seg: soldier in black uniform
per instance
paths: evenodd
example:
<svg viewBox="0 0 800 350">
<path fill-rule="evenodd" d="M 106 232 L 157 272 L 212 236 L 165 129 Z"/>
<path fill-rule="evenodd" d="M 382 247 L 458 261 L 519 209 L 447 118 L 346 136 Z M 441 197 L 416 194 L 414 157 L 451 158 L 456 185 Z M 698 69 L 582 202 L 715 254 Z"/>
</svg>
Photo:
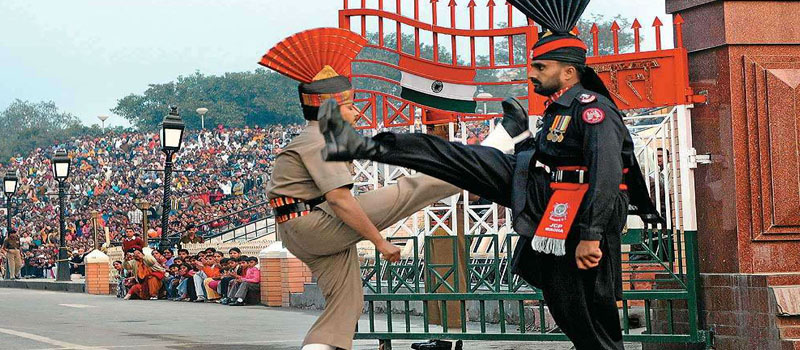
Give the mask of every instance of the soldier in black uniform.
<svg viewBox="0 0 800 350">
<path fill-rule="evenodd" d="M 579 350 L 624 349 L 616 301 L 622 298 L 621 263 L 621 233 L 629 213 L 638 214 L 648 223 L 660 219 L 647 193 L 643 177 L 634 153 L 632 138 L 607 90 L 595 72 L 586 65 L 586 45 L 570 32 L 589 0 L 511 0 L 512 4 L 547 29 L 532 50 L 532 66 L 529 75 L 536 93 L 548 97 L 541 128 L 534 137 L 517 144 L 513 156 L 488 147 L 450 143 L 430 135 L 382 133 L 372 138 L 364 138 L 342 121 L 333 105 L 323 107 L 320 113 L 320 128 L 327 141 L 322 155 L 328 160 L 366 159 L 411 168 L 449 182 L 501 205 L 512 208 L 514 229 L 521 237 L 516 246 L 512 264 L 513 271 L 532 285 L 542 289 L 545 300 L 557 324 Z M 517 100 L 508 99 L 503 102 L 504 114 L 501 126 L 509 140 L 527 131 L 527 113 Z M 556 13 L 552 18 L 539 13 Z M 536 167 L 537 161 L 548 168 Z"/>
</svg>

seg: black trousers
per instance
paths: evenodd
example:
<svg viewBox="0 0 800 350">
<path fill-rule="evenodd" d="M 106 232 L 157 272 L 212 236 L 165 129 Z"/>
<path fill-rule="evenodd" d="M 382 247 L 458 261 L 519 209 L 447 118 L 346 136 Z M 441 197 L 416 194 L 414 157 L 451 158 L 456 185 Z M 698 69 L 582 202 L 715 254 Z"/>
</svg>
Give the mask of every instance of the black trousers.
<svg viewBox="0 0 800 350">
<path fill-rule="evenodd" d="M 575 249 L 579 241 L 577 232 L 571 232 L 567 241 L 567 255 L 559 257 L 535 252 L 530 248 L 530 239 L 522 236 L 518 243 L 516 272 L 528 281 L 530 276 L 536 276 L 534 285 L 542 289 L 545 301 L 557 324 L 579 350 L 623 349 L 622 335 L 616 300 L 621 297 L 620 234 L 627 217 L 627 195 L 622 192 L 614 204 L 618 214 L 608 224 L 607 238 L 600 242 L 604 255 L 599 267 L 589 270 L 579 270 L 575 261 Z M 528 188 L 512 188 L 514 172 L 517 161 L 515 156 L 505 154 L 494 148 L 448 142 L 432 135 L 381 133 L 374 138 L 388 150 L 372 160 L 384 163 L 410 168 L 443 180 L 504 206 L 511 206 L 512 191 L 526 191 Z"/>
</svg>

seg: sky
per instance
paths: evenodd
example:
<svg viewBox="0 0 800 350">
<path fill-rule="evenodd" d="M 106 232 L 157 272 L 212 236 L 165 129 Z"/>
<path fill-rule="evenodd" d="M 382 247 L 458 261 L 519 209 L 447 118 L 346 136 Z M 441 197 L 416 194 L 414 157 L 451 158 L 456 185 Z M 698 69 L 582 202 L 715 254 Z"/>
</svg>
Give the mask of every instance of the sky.
<svg viewBox="0 0 800 350">
<path fill-rule="evenodd" d="M 99 124 L 98 115 L 110 115 L 105 126 L 128 125 L 126 121 L 110 112 L 119 99 L 130 94 L 142 94 L 149 84 L 174 81 L 179 75 L 189 75 L 197 71 L 209 75 L 237 71 L 249 71 L 259 67 L 256 63 L 271 46 L 286 37 L 306 29 L 338 26 L 337 12 L 343 5 L 342 0 L 18 0 L 1 0 L 0 6 L 0 111 L 16 99 L 34 102 L 53 100 L 61 110 L 75 114 L 86 125 Z M 592 0 L 584 15 L 622 16 L 629 19 L 638 18 L 647 30 L 657 15 L 666 23 L 671 23 L 664 11 L 664 0 Z M 643 51 L 654 46 L 650 32 L 643 29 Z M 441 22 L 450 23 L 445 1 L 440 1 Z M 671 47 L 671 30 L 664 29 L 664 47 Z M 458 27 L 467 22 L 467 12 L 457 14 Z M 404 10 L 412 8 L 412 0 L 402 0 Z M 478 18 L 485 18 L 479 14 L 486 0 L 478 0 Z M 377 7 L 377 0 L 367 0 L 367 7 Z M 388 9 L 394 10 L 394 1 L 385 0 Z M 351 7 L 360 5 L 360 0 L 350 0 Z M 422 19 L 430 18 L 425 10 Z"/>
</svg>

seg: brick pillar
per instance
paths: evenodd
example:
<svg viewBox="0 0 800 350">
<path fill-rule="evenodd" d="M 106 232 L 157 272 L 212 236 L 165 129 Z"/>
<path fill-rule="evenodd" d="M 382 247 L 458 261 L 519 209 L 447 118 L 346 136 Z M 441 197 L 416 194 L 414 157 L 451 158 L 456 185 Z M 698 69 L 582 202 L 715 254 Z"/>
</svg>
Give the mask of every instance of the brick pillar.
<svg viewBox="0 0 800 350">
<path fill-rule="evenodd" d="M 287 249 L 283 247 L 281 242 L 275 242 L 267 248 L 258 253 L 261 266 L 261 302 L 267 306 L 282 307 L 290 307 L 290 293 L 303 293 L 305 283 L 311 282 L 311 271 L 304 263 L 292 255 Z"/>
<path fill-rule="evenodd" d="M 110 267 L 109 263 L 110 259 L 107 255 L 98 250 L 95 250 L 88 254 L 85 259 L 86 263 L 86 277 L 85 281 L 87 294 L 106 295 L 110 294 L 109 275 Z"/>
</svg>

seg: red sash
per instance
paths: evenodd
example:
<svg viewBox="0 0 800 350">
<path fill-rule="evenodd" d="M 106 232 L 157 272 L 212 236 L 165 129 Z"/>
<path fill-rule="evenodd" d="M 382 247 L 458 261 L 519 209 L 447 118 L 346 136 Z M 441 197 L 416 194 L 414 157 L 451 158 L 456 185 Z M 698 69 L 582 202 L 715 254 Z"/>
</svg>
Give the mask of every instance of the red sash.
<svg viewBox="0 0 800 350">
<path fill-rule="evenodd" d="M 565 242 L 571 227 L 576 217 L 584 196 L 588 190 L 589 184 L 565 183 L 551 182 L 550 186 L 553 192 L 541 221 L 538 226 L 534 237 L 531 244 L 534 251 L 558 256 L 562 256 L 566 254 L 566 247 Z"/>
<path fill-rule="evenodd" d="M 589 183 L 550 182 L 550 186 L 553 191 L 544 214 L 537 228 L 531 244 L 533 251 L 561 256 L 566 255 L 566 238 L 577 215 L 583 199 L 589 188 Z M 587 170 L 583 167 L 570 166 L 572 167 L 559 167 L 558 170 L 570 171 Z M 627 190 L 626 184 L 620 184 L 620 190 Z M 624 169 L 622 173 L 627 173 L 628 169 Z"/>
</svg>

